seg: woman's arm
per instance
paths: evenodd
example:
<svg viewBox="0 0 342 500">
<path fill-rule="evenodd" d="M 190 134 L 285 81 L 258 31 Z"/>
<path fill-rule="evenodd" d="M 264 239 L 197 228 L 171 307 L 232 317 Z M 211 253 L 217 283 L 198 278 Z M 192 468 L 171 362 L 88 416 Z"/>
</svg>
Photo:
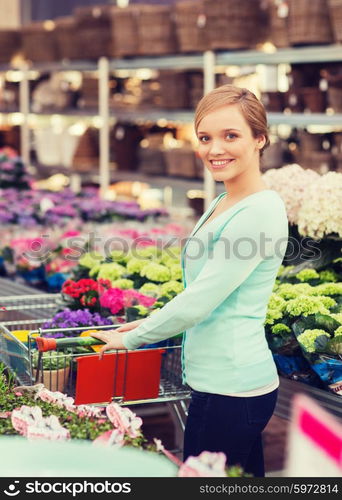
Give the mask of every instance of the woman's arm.
<svg viewBox="0 0 342 500">
<path fill-rule="evenodd" d="M 126 333 L 122 338 L 123 344 L 129 349 L 134 349 L 144 344 L 154 343 L 166 339 L 182 332 L 201 322 L 215 309 L 235 290 L 241 285 L 265 257 L 265 241 L 268 254 L 273 255 L 275 244 L 283 234 L 282 229 L 283 212 L 278 209 L 277 204 L 271 212 L 269 205 L 256 205 L 245 207 L 233 216 L 222 232 L 220 238 L 214 243 L 214 247 L 206 263 L 195 280 L 181 293 L 169 302 L 159 311 L 153 314 L 142 324 Z M 230 249 L 229 256 L 227 252 L 227 245 Z"/>
</svg>

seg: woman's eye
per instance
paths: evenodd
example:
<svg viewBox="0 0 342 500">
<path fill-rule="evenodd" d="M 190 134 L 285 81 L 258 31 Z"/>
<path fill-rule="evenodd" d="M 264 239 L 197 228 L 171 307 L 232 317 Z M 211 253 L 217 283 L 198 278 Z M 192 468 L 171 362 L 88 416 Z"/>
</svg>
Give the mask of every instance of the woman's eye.
<svg viewBox="0 0 342 500">
<path fill-rule="evenodd" d="M 228 140 L 232 140 L 236 138 L 237 137 L 236 134 L 232 133 L 228 133 L 226 136 L 226 137 Z"/>
<path fill-rule="evenodd" d="M 200 138 L 199 136 L 199 141 L 203 143 L 205 143 L 209 141 L 209 137 L 207 136 L 201 136 Z"/>
</svg>

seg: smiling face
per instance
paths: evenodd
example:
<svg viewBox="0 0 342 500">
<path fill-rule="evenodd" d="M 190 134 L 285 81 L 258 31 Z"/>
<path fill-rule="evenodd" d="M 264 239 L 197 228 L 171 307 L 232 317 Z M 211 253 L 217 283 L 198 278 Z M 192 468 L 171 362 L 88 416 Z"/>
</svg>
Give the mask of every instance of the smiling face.
<svg viewBox="0 0 342 500">
<path fill-rule="evenodd" d="M 227 182 L 235 180 L 239 177 L 247 175 L 251 169 L 259 169 L 260 151 L 265 144 L 266 140 L 264 136 L 253 137 L 252 131 L 242 113 L 238 104 L 233 104 L 221 107 L 205 115 L 198 124 L 197 135 L 199 142 L 198 152 L 206 168 L 212 173 L 213 177 L 216 181 L 220 181 Z"/>
</svg>

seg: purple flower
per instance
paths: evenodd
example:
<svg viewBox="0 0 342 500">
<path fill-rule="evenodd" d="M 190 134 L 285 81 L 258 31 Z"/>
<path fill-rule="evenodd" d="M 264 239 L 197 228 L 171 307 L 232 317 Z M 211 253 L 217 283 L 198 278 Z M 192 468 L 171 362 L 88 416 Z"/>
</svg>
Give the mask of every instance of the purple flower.
<svg viewBox="0 0 342 500">
<path fill-rule="evenodd" d="M 61 328 L 69 328 L 85 326 L 109 325 L 113 323 L 109 318 L 105 318 L 96 313 L 92 313 L 87 309 L 73 311 L 69 309 L 66 309 L 58 313 L 50 320 L 49 320 L 42 325 L 42 329 Z M 73 337 L 77 336 L 81 333 L 81 329 L 76 331 L 58 332 L 59 331 L 43 334 L 44 337 L 54 338 Z"/>
</svg>

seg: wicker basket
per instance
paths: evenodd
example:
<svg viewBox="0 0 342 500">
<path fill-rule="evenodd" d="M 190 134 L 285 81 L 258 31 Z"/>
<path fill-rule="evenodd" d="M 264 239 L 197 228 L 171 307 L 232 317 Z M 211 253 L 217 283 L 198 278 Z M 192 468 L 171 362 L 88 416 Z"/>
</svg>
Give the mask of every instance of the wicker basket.
<svg viewBox="0 0 342 500">
<path fill-rule="evenodd" d="M 191 1 L 179 2 L 175 4 L 175 15 L 176 31 L 179 49 L 179 51 L 183 53 L 196 52 L 201 52 L 206 50 L 207 46 L 205 26 L 205 20 L 203 2 L 202 0 L 193 0 Z"/>
<path fill-rule="evenodd" d="M 160 55 L 176 53 L 177 51 L 176 34 L 175 25 L 170 6 L 156 5 L 142 5 L 139 9 L 137 29 L 140 55 Z"/>
<path fill-rule="evenodd" d="M 110 153 L 117 166 L 117 170 L 134 171 L 138 169 L 138 149 L 140 141 L 144 138 L 140 127 L 133 124 L 129 124 L 117 123 L 113 128 L 110 135 Z"/>
<path fill-rule="evenodd" d="M 142 173 L 149 175 L 165 175 L 166 171 L 166 167 L 164 155 L 161 149 L 152 147 L 146 148 L 139 147 L 138 151 L 139 171 Z"/>
<path fill-rule="evenodd" d="M 75 28 L 77 33 L 78 43 L 82 50 L 85 58 L 90 59 L 96 59 L 102 56 L 110 57 L 111 53 L 110 49 L 112 36 L 111 33 L 111 23 L 110 8 L 107 6 L 96 6 L 92 7 L 79 7 L 74 10 L 75 20 Z"/>
<path fill-rule="evenodd" d="M 196 156 L 193 150 L 189 148 L 175 148 L 171 149 L 164 150 L 164 154 L 167 168 L 168 175 L 172 176 L 176 176 L 188 178 L 196 178 L 198 169 L 197 165 Z"/>
<path fill-rule="evenodd" d="M 115 57 L 136 56 L 139 52 L 139 44 L 137 36 L 138 23 L 139 7 L 134 5 L 123 8 L 112 7 L 110 11 L 111 23 L 111 39 L 110 48 L 111 56 Z"/>
<path fill-rule="evenodd" d="M 204 11 L 207 19 L 206 28 L 209 49 L 237 49 L 252 48 L 258 43 L 260 36 L 259 30 L 255 28 L 259 25 L 261 14 L 260 3 L 253 0 L 231 0 L 228 2 L 225 0 L 204 0 Z"/>
<path fill-rule="evenodd" d="M 81 98 L 79 99 L 78 104 L 80 108 L 91 108 L 98 109 L 99 93 L 99 83 L 98 79 L 88 76 L 83 75 L 82 80 L 81 94 Z"/>
<path fill-rule="evenodd" d="M 313 44 L 325 44 L 332 43 L 334 40 L 332 28 L 329 15 L 327 0 L 289 0 L 289 17 L 288 24 L 290 45 Z"/>
<path fill-rule="evenodd" d="M 328 4 L 329 8 L 331 22 L 333 30 L 335 42 L 342 42 L 342 0 L 328 0 Z"/>
<path fill-rule="evenodd" d="M 75 151 L 74 156 L 72 162 L 72 166 L 75 170 L 83 172 L 88 172 L 94 170 L 98 164 L 99 158 L 99 150 L 97 130 L 93 129 L 89 127 L 80 138 L 79 142 Z"/>
<path fill-rule="evenodd" d="M 53 62 L 58 60 L 59 58 L 55 29 L 50 30 L 46 29 L 45 23 L 41 22 L 37 22 L 27 25 L 22 28 L 22 45 L 25 58 L 34 62 Z"/>
<path fill-rule="evenodd" d="M 306 87 L 301 89 L 300 90 L 304 106 L 304 110 L 306 110 L 315 113 L 324 113 L 326 109 L 327 105 L 327 93 L 322 91 L 318 88 L 314 87 Z"/>
<path fill-rule="evenodd" d="M 288 32 L 288 9 L 286 5 L 278 0 L 270 0 L 269 9 L 269 36 L 270 40 L 276 47 L 281 48 L 290 46 Z"/>
<path fill-rule="evenodd" d="M 21 33 L 16 30 L 0 30 L 0 63 L 10 63 L 11 59 L 16 53 L 20 51 L 21 47 Z"/>
<path fill-rule="evenodd" d="M 328 105 L 333 109 L 335 113 L 342 113 L 342 88 L 338 87 L 329 86 L 327 91 L 328 95 Z"/>
<path fill-rule="evenodd" d="M 160 86 L 160 99 L 159 103 L 162 108 L 167 109 L 186 109 L 191 107 L 187 74 L 183 72 L 170 71 L 166 70 L 164 71 L 160 71 L 158 79 Z"/>
<path fill-rule="evenodd" d="M 69 60 L 82 59 L 84 56 L 84 48 L 80 46 L 78 36 L 75 36 L 76 31 L 76 23 L 74 17 L 70 16 L 66 16 L 64 17 L 60 17 L 55 19 L 55 33 L 58 49 L 59 57 L 62 59 L 71 59 Z"/>
<path fill-rule="evenodd" d="M 313 151 L 321 151 L 322 149 L 322 145 L 324 138 L 324 134 L 316 134 L 309 133 L 305 131 L 300 131 L 299 133 L 300 149 L 301 152 L 304 156 Z"/>
</svg>

